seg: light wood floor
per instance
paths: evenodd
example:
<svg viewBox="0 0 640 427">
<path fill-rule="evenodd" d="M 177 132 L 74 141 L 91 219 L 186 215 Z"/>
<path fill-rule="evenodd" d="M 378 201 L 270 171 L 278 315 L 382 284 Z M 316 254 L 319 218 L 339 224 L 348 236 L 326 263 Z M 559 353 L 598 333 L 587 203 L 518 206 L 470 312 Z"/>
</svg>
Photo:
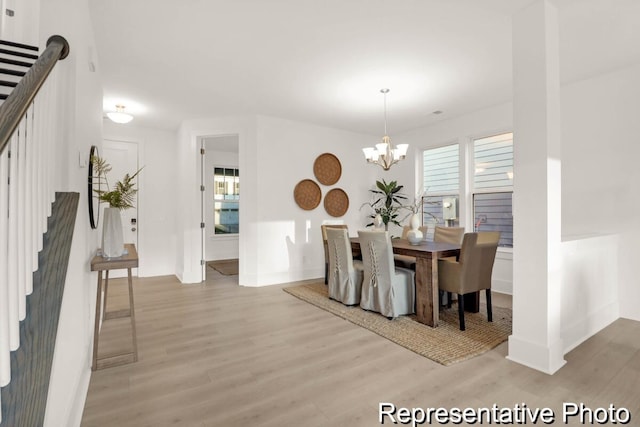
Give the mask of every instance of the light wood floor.
<svg viewBox="0 0 640 427">
<path fill-rule="evenodd" d="M 565 356 L 568 364 L 552 377 L 506 360 L 507 343 L 479 357 L 450 367 L 441 366 L 348 322 L 286 294 L 279 286 L 256 288 L 238 287 L 236 277 L 223 276 L 209 268 L 207 282 L 201 285 L 182 285 L 173 277 L 138 279 L 134 281 L 139 354 L 138 363 L 93 372 L 82 421 L 82 426 L 307 426 L 378 426 L 377 415 L 379 401 L 407 407 L 487 407 L 495 403 L 505 408 L 524 403 L 531 408 L 552 407 L 559 420 L 562 402 L 582 402 L 594 408 L 612 404 L 629 409 L 634 417 L 630 425 L 640 425 L 640 323 L 620 319 Z M 126 320 L 120 324 L 104 325 L 101 354 L 128 345 Z M 124 294 L 124 279 L 110 282 L 115 293 Z M 127 302 L 123 297 L 109 297 L 114 306 Z M 496 305 L 509 304 L 509 299 L 494 297 Z"/>
</svg>

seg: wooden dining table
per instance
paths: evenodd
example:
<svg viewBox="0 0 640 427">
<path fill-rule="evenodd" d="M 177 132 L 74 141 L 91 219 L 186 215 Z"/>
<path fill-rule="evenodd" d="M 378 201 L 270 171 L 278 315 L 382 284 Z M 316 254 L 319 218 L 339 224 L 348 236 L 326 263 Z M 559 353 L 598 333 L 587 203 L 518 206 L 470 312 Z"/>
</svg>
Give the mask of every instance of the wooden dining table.
<svg viewBox="0 0 640 427">
<path fill-rule="evenodd" d="M 419 322 L 434 327 L 438 326 L 439 313 L 438 260 L 445 257 L 458 256 L 460 252 L 460 245 L 448 243 L 438 243 L 425 241 L 417 245 L 412 245 L 405 239 L 392 239 L 393 253 L 401 255 L 416 257 L 415 287 L 416 293 L 416 317 Z M 361 251 L 359 238 L 350 238 L 353 255 L 359 255 Z"/>
</svg>

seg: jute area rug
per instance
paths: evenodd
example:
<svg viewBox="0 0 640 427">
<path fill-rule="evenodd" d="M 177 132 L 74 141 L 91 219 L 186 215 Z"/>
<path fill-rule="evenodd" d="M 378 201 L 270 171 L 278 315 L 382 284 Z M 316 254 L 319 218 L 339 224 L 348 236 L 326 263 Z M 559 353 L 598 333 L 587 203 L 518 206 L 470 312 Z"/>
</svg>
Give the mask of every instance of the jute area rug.
<svg viewBox="0 0 640 427">
<path fill-rule="evenodd" d="M 446 366 L 470 359 L 488 351 L 506 340 L 511 333 L 512 323 L 512 312 L 509 308 L 493 307 L 493 322 L 488 322 L 486 316 L 486 306 L 482 303 L 479 313 L 465 313 L 466 331 L 459 330 L 457 305 L 452 305 L 451 309 L 441 308 L 439 326 L 435 328 L 416 322 L 415 315 L 403 316 L 390 320 L 380 314 L 364 310 L 357 306 L 349 307 L 328 298 L 327 286 L 321 282 L 284 288 L 284 291 L 292 295 L 377 334 L 420 355 Z"/>
<path fill-rule="evenodd" d="M 224 275 L 238 275 L 239 268 L 238 259 L 229 259 L 225 260 L 208 261 L 207 266 L 214 269 L 220 273 Z"/>
</svg>

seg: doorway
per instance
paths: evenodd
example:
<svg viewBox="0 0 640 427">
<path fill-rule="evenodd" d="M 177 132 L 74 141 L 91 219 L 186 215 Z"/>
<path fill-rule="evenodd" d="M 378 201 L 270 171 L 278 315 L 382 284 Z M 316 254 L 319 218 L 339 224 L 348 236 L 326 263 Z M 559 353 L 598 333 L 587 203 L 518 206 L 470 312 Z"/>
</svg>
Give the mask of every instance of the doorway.
<svg viewBox="0 0 640 427">
<path fill-rule="evenodd" d="M 107 175 L 110 188 L 113 188 L 116 182 L 122 180 L 125 174 L 133 174 L 139 169 L 138 148 L 138 143 L 127 141 L 109 140 L 105 139 L 103 142 L 102 153 L 100 153 L 100 157 L 110 164 L 112 169 Z M 123 229 L 124 243 L 133 243 L 138 251 L 140 251 L 138 243 L 138 216 L 139 200 L 138 193 L 135 194 L 134 207 L 120 211 Z M 127 271 L 115 270 L 110 273 L 110 277 L 125 277 Z M 138 269 L 136 268 L 131 271 L 134 276 L 138 276 Z M 137 188 L 140 189 L 138 177 L 134 179 Z M 104 210 L 104 203 L 100 208 Z"/>
<path fill-rule="evenodd" d="M 202 213 L 202 242 L 203 278 L 207 277 L 207 263 L 215 261 L 239 260 L 239 225 L 240 193 L 239 146 L 239 134 L 201 137 L 200 144 L 202 148 L 201 186 L 203 190 L 201 199 Z"/>
</svg>

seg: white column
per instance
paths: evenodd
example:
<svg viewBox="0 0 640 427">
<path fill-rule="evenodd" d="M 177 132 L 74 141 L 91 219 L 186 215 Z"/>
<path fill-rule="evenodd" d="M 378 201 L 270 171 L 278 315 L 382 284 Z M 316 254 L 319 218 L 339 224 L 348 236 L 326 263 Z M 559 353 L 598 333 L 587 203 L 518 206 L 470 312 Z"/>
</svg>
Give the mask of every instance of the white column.
<svg viewBox="0 0 640 427">
<path fill-rule="evenodd" d="M 561 163 L 558 31 L 557 10 L 549 0 L 536 0 L 525 8 L 515 13 L 513 19 L 514 149 L 514 199 L 513 332 L 509 339 L 509 359 L 551 375 L 564 365 L 563 346 L 560 333 L 561 309 Z"/>
</svg>

